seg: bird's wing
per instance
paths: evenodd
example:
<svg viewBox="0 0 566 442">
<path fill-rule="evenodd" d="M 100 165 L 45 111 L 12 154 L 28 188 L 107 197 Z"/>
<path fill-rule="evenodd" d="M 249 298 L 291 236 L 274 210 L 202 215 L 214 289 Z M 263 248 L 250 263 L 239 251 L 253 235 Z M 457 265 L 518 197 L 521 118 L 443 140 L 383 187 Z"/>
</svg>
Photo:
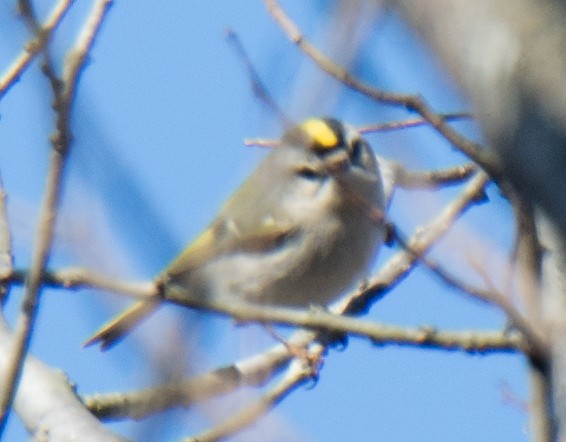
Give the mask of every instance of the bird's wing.
<svg viewBox="0 0 566 442">
<path fill-rule="evenodd" d="M 218 220 L 208 228 L 175 259 L 167 268 L 164 273 L 171 278 L 175 278 L 221 256 L 225 256 L 240 252 L 265 252 L 273 250 L 280 246 L 296 231 L 295 227 L 275 223 L 271 218 L 266 218 L 251 226 L 240 227 L 234 220 L 222 219 Z"/>
</svg>

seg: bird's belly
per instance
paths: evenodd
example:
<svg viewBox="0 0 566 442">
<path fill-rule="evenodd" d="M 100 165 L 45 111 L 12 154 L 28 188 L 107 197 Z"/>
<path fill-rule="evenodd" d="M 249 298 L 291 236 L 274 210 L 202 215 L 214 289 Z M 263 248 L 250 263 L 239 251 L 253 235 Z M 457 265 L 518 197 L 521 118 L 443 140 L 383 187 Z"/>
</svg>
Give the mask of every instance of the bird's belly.
<svg viewBox="0 0 566 442">
<path fill-rule="evenodd" d="M 310 243 L 290 244 L 282 249 L 263 254 L 241 253 L 225 256 L 207 264 L 201 271 L 201 281 L 205 281 L 206 293 L 212 296 L 232 297 L 249 302 L 287 306 L 306 307 L 312 305 L 327 305 L 364 276 L 375 254 L 376 245 L 380 240 L 380 232 L 375 228 L 368 237 L 352 239 L 348 236 L 336 236 L 332 239 L 333 243 L 322 245 L 313 235 L 309 235 Z M 300 242 L 304 239 L 299 236 L 293 240 Z M 328 235 L 323 236 L 328 241 Z"/>
</svg>

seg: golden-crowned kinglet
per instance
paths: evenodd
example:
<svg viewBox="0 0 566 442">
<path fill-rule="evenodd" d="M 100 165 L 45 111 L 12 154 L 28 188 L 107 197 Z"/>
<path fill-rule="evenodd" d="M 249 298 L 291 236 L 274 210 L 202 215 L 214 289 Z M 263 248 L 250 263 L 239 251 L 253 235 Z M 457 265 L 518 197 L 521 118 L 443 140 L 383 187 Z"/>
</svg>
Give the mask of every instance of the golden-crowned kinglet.
<svg viewBox="0 0 566 442">
<path fill-rule="evenodd" d="M 228 200 L 208 228 L 175 259 L 157 279 L 164 291 L 174 288 L 192 296 L 223 297 L 257 303 L 290 306 L 327 305 L 365 274 L 384 236 L 383 212 L 386 204 L 379 166 L 369 145 L 355 129 L 337 120 L 314 118 L 290 129 L 246 181 Z M 103 349 L 117 342 L 143 318 L 160 305 L 163 297 L 140 300 L 97 332 L 86 344 L 100 343 Z"/>
</svg>

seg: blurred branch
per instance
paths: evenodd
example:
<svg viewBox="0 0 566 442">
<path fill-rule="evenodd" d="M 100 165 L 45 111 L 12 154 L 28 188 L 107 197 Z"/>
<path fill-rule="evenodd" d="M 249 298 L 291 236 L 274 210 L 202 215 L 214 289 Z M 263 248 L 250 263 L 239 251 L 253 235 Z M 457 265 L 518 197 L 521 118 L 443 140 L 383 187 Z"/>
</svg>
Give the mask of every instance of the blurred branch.
<svg viewBox="0 0 566 442">
<path fill-rule="evenodd" d="M 183 440 L 183 442 L 214 442 L 225 438 L 247 427 L 269 412 L 296 388 L 317 375 L 316 369 L 310 364 L 305 364 L 301 359 L 296 359 L 282 379 L 274 386 L 248 405 L 237 412 L 218 425 L 195 436 Z M 308 356 L 315 358 L 323 358 L 324 347 L 320 345 L 315 345 Z"/>
<path fill-rule="evenodd" d="M 512 193 L 509 198 L 515 215 L 515 236 L 512 260 L 513 264 L 512 269 L 518 280 L 518 288 L 527 321 L 538 332 L 544 334 L 545 341 L 549 342 L 548 328 L 543 314 L 541 280 L 543 248 L 540 242 L 536 226 L 535 211 L 533 204 L 517 193 Z M 552 401 L 551 360 L 551 353 L 550 348 L 545 358 L 535 357 L 529 358 L 530 404 L 529 410 L 533 439 L 537 441 L 551 441 L 555 439 L 557 431 Z"/>
<path fill-rule="evenodd" d="M 545 362 L 553 368 L 539 371 L 535 376 L 547 376 L 545 383 L 552 386 L 552 392 L 546 387 L 546 404 L 553 399 L 553 411 L 533 410 L 533 420 L 542 411 L 548 415 L 531 426 L 533 440 L 542 441 L 566 440 L 566 305 L 564 294 L 566 275 L 566 183 L 564 147 L 566 143 L 566 96 L 563 81 L 566 64 L 566 8 L 564 2 L 557 0 L 479 0 L 472 2 L 453 0 L 422 1 L 418 0 L 397 0 L 392 3 L 422 37 L 472 102 L 477 118 L 497 157 L 506 181 L 512 183 L 513 191 L 505 191 L 514 207 L 519 225 L 517 236 L 517 271 L 525 314 L 541 334 L 548 334 L 551 347 L 551 359 Z M 537 242 L 544 237 L 545 249 L 541 255 Z M 552 426 L 550 416 L 556 419 L 557 425 Z M 545 402 L 532 398 L 539 405 Z M 517 206 L 516 195 L 521 201 Z M 542 429 L 540 423 L 547 423 Z"/>
<path fill-rule="evenodd" d="M 515 264 L 514 268 L 517 272 L 519 280 L 519 292 L 522 297 L 522 302 L 527 316 L 531 323 L 542 325 L 544 320 L 542 312 L 541 297 L 539 286 L 541 275 L 543 248 L 540 243 L 536 229 L 534 209 L 531 203 L 527 202 L 516 194 L 514 194 L 509 197 L 515 216 L 515 234 L 513 255 L 512 259 Z"/>
<path fill-rule="evenodd" d="M 143 390 L 126 393 L 99 394 L 84 397 L 83 401 L 89 410 L 101 419 L 121 419 L 128 418 L 139 419 L 148 415 L 175 407 L 182 407 L 189 408 L 194 404 L 215 397 L 225 395 L 243 386 L 258 387 L 262 386 L 288 365 L 291 357 L 288 347 L 282 344 L 278 344 L 270 349 L 261 353 L 201 375 L 175 381 L 159 386 Z M 289 341 L 293 346 L 305 347 L 313 338 L 315 333 L 303 331 L 295 333 Z"/>
<path fill-rule="evenodd" d="M 211 372 L 185 379 L 175 381 L 159 386 L 143 390 L 125 393 L 98 394 L 84 397 L 83 401 L 89 410 L 101 420 L 115 420 L 128 418 L 135 419 L 140 419 L 149 415 L 176 407 L 188 408 L 195 404 L 213 397 L 220 397 L 234 391 L 243 386 L 260 386 L 261 384 L 243 382 L 244 378 L 237 368 L 236 364 L 220 368 Z M 269 362 L 270 373 L 275 370 L 277 364 Z M 284 364 L 288 365 L 288 357 L 284 357 Z"/>
<path fill-rule="evenodd" d="M 566 6 L 562 0 L 477 0 L 473 2 L 462 2 L 458 0 L 438 0 L 425 2 L 418 0 L 395 0 L 392 4 L 414 28 L 451 73 L 453 78 L 473 103 L 476 116 L 497 157 L 506 180 L 512 183 L 527 200 L 541 205 L 561 229 L 563 239 L 566 232 L 566 184 L 564 148 L 566 141 L 566 94 L 562 85 L 566 63 Z M 562 318 L 566 317 L 563 311 L 559 313 Z"/>
<path fill-rule="evenodd" d="M 231 365 L 219 368 L 208 373 L 143 390 L 126 393 L 115 393 L 86 396 L 83 400 L 90 411 L 101 419 L 120 419 L 129 418 L 138 419 L 174 407 L 190 407 L 196 403 L 212 398 L 225 395 L 245 386 L 261 387 L 288 364 L 293 355 L 289 347 L 303 348 L 316 338 L 314 332 L 298 331 L 288 341 L 285 345 L 279 344 L 269 350 Z M 383 325 L 367 321 L 361 321 L 338 316 L 349 321 L 343 322 L 349 327 L 335 328 L 331 318 L 328 328 L 331 333 L 342 332 L 369 338 L 374 345 L 395 345 L 486 354 L 492 352 L 526 351 L 525 343 L 519 333 L 505 333 L 501 331 L 488 332 L 476 331 L 440 331 L 431 327 L 407 328 Z M 314 327 L 316 323 L 311 324 L 307 324 Z"/>
<path fill-rule="evenodd" d="M 490 334 L 484 335 L 466 332 L 460 334 L 453 332 L 440 333 L 428 328 L 418 329 L 411 329 L 389 326 L 384 326 L 371 321 L 365 321 L 360 319 L 315 309 L 308 311 L 258 305 L 239 302 L 227 303 L 225 299 L 189 299 L 184 292 L 180 291 L 167 296 L 168 300 L 177 304 L 225 315 L 229 316 L 242 323 L 250 322 L 298 326 L 334 334 L 337 333 L 366 338 L 375 343 L 383 344 L 390 343 L 399 345 L 422 346 L 444 349 L 472 352 L 505 351 L 528 351 L 522 340 L 510 339 L 500 334 Z M 371 295 L 372 286 L 363 290 L 366 295 Z"/>
<path fill-rule="evenodd" d="M 485 289 L 474 286 L 456 277 L 439 264 L 426 256 L 420 255 L 418 259 L 430 270 L 445 283 L 451 287 L 467 295 L 492 305 L 499 307 L 507 316 L 515 328 L 521 332 L 529 344 L 529 354 L 538 358 L 544 359 L 548 356 L 549 352 L 548 342 L 545 336 L 541 334 L 534 324 L 524 317 L 520 310 L 517 309 L 505 294 L 500 292 L 491 283 L 489 289 Z M 411 252 L 411 250 L 402 238 L 396 233 L 396 238 L 405 249 Z"/>
<path fill-rule="evenodd" d="M 226 32 L 226 39 L 233 47 L 239 59 L 243 64 L 250 82 L 252 91 L 259 100 L 267 106 L 269 110 L 275 113 L 284 127 L 287 128 L 294 126 L 294 124 L 281 109 L 268 90 L 262 81 L 253 64 L 248 54 L 235 31 L 229 28 Z"/>
<path fill-rule="evenodd" d="M 13 272 L 13 259 L 10 227 L 7 214 L 6 195 L 2 181 L 0 180 L 0 305 L 3 305 L 6 295 L 9 289 L 7 284 L 2 282 L 1 281 Z"/>
<path fill-rule="evenodd" d="M 296 45 L 316 64 L 324 71 L 352 89 L 381 103 L 405 107 L 416 112 L 442 135 L 453 145 L 484 169 L 493 179 L 499 182 L 503 179 L 501 168 L 495 156 L 479 144 L 471 141 L 453 129 L 446 122 L 442 115 L 435 112 L 428 105 L 423 98 L 417 95 L 410 95 L 388 92 L 369 85 L 359 80 L 343 67 L 337 64 L 327 57 L 306 39 L 300 30 L 279 5 L 276 0 L 264 0 L 269 12 L 291 41 Z"/>
<path fill-rule="evenodd" d="M 369 306 L 383 297 L 398 284 L 401 280 L 405 278 L 418 262 L 420 256 L 427 252 L 449 229 L 462 214 L 484 194 L 484 189 L 490 179 L 480 171 L 465 187 L 460 194 L 447 205 L 440 214 L 427 225 L 419 229 L 407 243 L 411 252 L 404 250 L 396 254 L 385 263 L 377 273 L 369 279 L 363 287 L 347 298 L 346 303 L 340 310 L 341 313 L 360 314 L 368 310 Z"/>
<path fill-rule="evenodd" d="M 111 4 L 111 0 L 98 0 L 95 5 L 74 47 L 68 55 L 65 65 L 62 82 L 53 80 L 53 68 L 49 66 L 46 74 L 51 79 L 55 98 L 55 109 L 57 113 L 56 130 L 52 138 L 51 160 L 41 207 L 29 274 L 26 281 L 25 292 L 16 326 L 11 363 L 3 374 L 2 384 L 5 388 L 0 396 L 0 434 L 3 432 L 18 382 L 36 317 L 39 300 L 39 295 L 43 274 L 50 252 L 53 239 L 53 230 L 62 189 L 63 173 L 71 143 L 70 116 L 80 75 L 97 34 Z M 29 21 L 35 21 L 35 16 L 29 15 Z M 33 13 L 30 6 L 28 13 Z M 28 2 L 21 3 L 28 6 Z"/>
<path fill-rule="evenodd" d="M 64 442 L 76 441 L 79 434 L 82 442 L 116 442 L 125 440 L 108 430 L 87 410 L 77 396 L 73 386 L 61 371 L 47 366 L 33 356 L 28 355 L 23 368 L 21 382 L 17 392 L 14 405 L 19 417 L 30 434 L 30 440 L 38 441 L 45 440 L 47 434 L 49 441 Z M 0 314 L 0 372 L 4 373 L 11 361 L 11 352 L 14 337 Z"/>
<path fill-rule="evenodd" d="M 381 132 L 411 128 L 429 125 L 429 122 L 423 118 L 412 118 L 406 120 L 372 124 L 370 125 L 363 126 L 356 128 L 361 134 Z M 445 121 L 454 121 L 464 119 L 473 119 L 473 114 L 466 112 L 460 112 L 456 113 L 450 113 L 438 114 Z"/>
<path fill-rule="evenodd" d="M 356 128 L 361 134 L 381 132 L 393 130 L 398 130 L 428 125 L 428 121 L 422 118 L 412 118 L 406 120 L 372 124 L 371 125 L 361 126 Z M 243 140 L 246 146 L 269 147 L 273 147 L 280 144 L 280 140 L 257 138 Z M 451 121 L 455 120 L 473 118 L 471 114 L 463 112 L 459 113 L 443 114 L 439 115 L 446 121 Z M 254 92 L 257 87 L 261 87 L 262 93 L 266 93 L 263 88 L 263 84 L 259 83 L 260 86 L 253 86 Z M 254 77 L 251 77 L 253 82 L 257 75 L 254 70 Z M 288 124 L 292 123 L 288 119 Z M 257 81 L 260 81 L 258 76 Z"/>
<path fill-rule="evenodd" d="M 477 166 L 472 163 L 440 170 L 420 171 L 407 171 L 404 167 L 397 163 L 389 162 L 390 166 L 393 167 L 395 186 L 406 189 L 433 189 L 447 185 L 458 184 L 472 176 L 477 170 Z"/>
<path fill-rule="evenodd" d="M 29 66 L 35 57 L 45 49 L 49 42 L 54 31 L 59 25 L 67 12 L 73 4 L 75 0 L 61 0 L 53 9 L 51 14 L 43 24 L 34 26 L 35 35 L 31 40 L 27 42 L 22 52 L 16 59 L 0 79 L 0 101 L 7 92 L 19 79 L 23 73 Z M 21 14 L 29 18 L 33 16 L 30 5 L 28 1 L 20 1 L 19 4 Z"/>
<path fill-rule="evenodd" d="M 153 281 L 126 281 L 114 279 L 93 271 L 82 268 L 66 268 L 54 271 L 45 271 L 42 278 L 42 285 L 55 288 L 77 289 L 86 288 L 98 289 L 120 294 L 125 294 L 137 298 L 141 298 L 154 296 L 157 290 Z M 10 274 L 0 278 L 0 283 L 23 284 L 28 276 L 28 272 L 24 270 L 15 270 Z"/>
<path fill-rule="evenodd" d="M 171 290 L 172 294 L 166 299 L 177 304 L 229 316 L 242 323 L 251 322 L 292 325 L 332 332 L 347 333 L 355 336 L 366 337 L 375 342 L 384 343 L 393 343 L 401 345 L 419 345 L 422 341 L 422 329 L 412 330 L 385 326 L 316 309 L 309 310 L 274 307 L 238 302 L 227 303 L 225 299 L 207 299 L 190 297 L 184 292 Z M 109 278 L 80 268 L 70 268 L 46 273 L 43 280 L 44 285 L 59 288 L 91 288 L 107 290 L 139 298 L 145 298 L 156 296 L 154 282 L 126 282 Z M 434 347 L 475 352 L 510 350 L 525 350 L 520 341 L 501 339 L 492 335 L 470 340 L 469 334 L 460 335 L 451 333 L 445 334 L 436 334 L 429 343 Z M 18 270 L 11 275 L 9 281 L 15 283 L 23 281 L 25 273 Z"/>
<path fill-rule="evenodd" d="M 277 139 L 252 138 L 248 139 L 244 139 L 244 145 L 248 147 L 252 147 L 271 148 L 276 147 L 281 145 L 281 140 Z"/>
</svg>

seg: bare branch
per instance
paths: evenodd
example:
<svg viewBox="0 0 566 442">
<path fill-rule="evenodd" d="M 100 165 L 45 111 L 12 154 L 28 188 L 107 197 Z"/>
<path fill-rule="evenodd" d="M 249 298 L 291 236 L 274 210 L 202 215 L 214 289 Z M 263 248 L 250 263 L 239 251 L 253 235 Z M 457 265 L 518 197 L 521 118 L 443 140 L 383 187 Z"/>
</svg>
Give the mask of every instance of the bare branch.
<svg viewBox="0 0 566 442">
<path fill-rule="evenodd" d="M 445 283 L 451 287 L 465 294 L 497 307 L 503 311 L 516 329 L 520 331 L 529 344 L 529 354 L 538 358 L 543 359 L 548 355 L 549 351 L 548 341 L 546 337 L 539 332 L 535 324 L 530 322 L 529 319 L 524 317 L 520 310 L 516 308 L 506 295 L 498 290 L 490 283 L 490 288 L 485 289 L 471 285 L 451 274 L 446 269 L 436 262 L 426 256 L 420 255 L 418 259 L 430 270 Z M 406 250 L 411 251 L 401 238 L 397 238 Z"/>
<path fill-rule="evenodd" d="M 109 442 L 116 442 L 125 440 L 113 434 L 86 410 L 83 403 L 78 398 L 72 384 L 60 370 L 50 368 L 31 355 L 27 356 L 23 370 L 21 383 L 16 396 L 14 405 L 19 417 L 31 436 L 30 440 L 45 440 L 45 435 L 49 435 L 49 441 L 74 441 L 79 434 L 81 441 L 96 442 L 100 441 Z M 0 315 L 0 372 L 4 373 L 11 361 L 11 352 L 13 336 Z"/>
<path fill-rule="evenodd" d="M 198 435 L 183 440 L 183 442 L 211 442 L 221 440 L 240 431 L 255 422 L 270 411 L 295 389 L 317 374 L 310 365 L 306 365 L 300 360 L 295 360 L 281 381 L 274 387 L 270 389 L 248 405 L 221 423 L 217 426 L 205 431 Z M 321 358 L 324 351 L 323 346 L 315 345 L 315 351 Z"/>
<path fill-rule="evenodd" d="M 14 343 L 11 353 L 14 358 L 4 374 L 2 383 L 5 387 L 0 397 L 0 434 L 3 432 L 21 372 L 36 316 L 43 273 L 48 260 L 53 238 L 53 230 L 61 193 L 63 173 L 71 141 L 70 122 L 71 109 L 74 101 L 80 74 L 90 49 L 111 3 L 111 0 L 98 0 L 69 58 L 66 62 L 62 89 L 54 86 L 54 91 L 57 114 L 56 131 L 52 141 L 51 160 L 39 217 L 34 249 L 20 313 L 17 320 Z"/>
<path fill-rule="evenodd" d="M 427 252 L 448 230 L 463 213 L 482 196 L 489 179 L 486 174 L 479 172 L 466 186 L 457 198 L 452 201 L 435 219 L 426 226 L 418 231 L 407 244 L 413 252 L 402 251 L 393 256 L 388 262 L 355 293 L 347 298 L 346 304 L 339 309 L 340 313 L 357 314 L 365 312 L 371 304 L 378 301 L 397 285 L 401 280 L 405 278 L 417 263 L 419 256 Z"/>
<path fill-rule="evenodd" d="M 277 139 L 251 138 L 253 139 L 245 139 L 244 141 L 244 145 L 248 147 L 253 147 L 270 148 L 277 147 L 281 145 L 281 140 Z"/>
<path fill-rule="evenodd" d="M 269 12 L 291 41 L 296 45 L 315 63 L 324 71 L 348 87 L 374 100 L 387 104 L 405 107 L 416 112 L 452 144 L 483 168 L 492 178 L 499 182 L 503 179 L 502 171 L 496 157 L 489 151 L 483 148 L 480 144 L 470 141 L 452 128 L 441 115 L 433 111 L 419 95 L 408 95 L 388 92 L 371 86 L 359 80 L 343 67 L 337 64 L 327 57 L 304 37 L 299 29 L 279 5 L 276 0 L 264 0 Z"/>
<path fill-rule="evenodd" d="M 513 261 L 516 265 L 514 269 L 517 273 L 520 295 L 527 316 L 532 323 L 540 325 L 544 323 L 541 302 L 541 294 L 539 288 L 541 273 L 543 249 L 540 243 L 536 228 L 534 208 L 530 203 L 521 198 L 515 193 L 509 197 L 513 208 L 515 216 L 515 237 L 513 255 Z"/>
<path fill-rule="evenodd" d="M 54 8 L 51 14 L 40 28 L 36 30 L 36 35 L 27 43 L 24 49 L 0 79 L 0 101 L 7 92 L 19 79 L 23 73 L 29 66 L 36 56 L 47 46 L 54 31 L 59 25 L 67 12 L 75 1 L 73 0 L 61 0 Z"/>
<path fill-rule="evenodd" d="M 48 271 L 44 272 L 42 280 L 42 285 L 48 287 L 74 289 L 88 288 L 104 290 L 119 294 L 123 294 L 137 298 L 151 297 L 155 295 L 157 290 L 153 281 L 124 281 L 111 278 L 88 269 L 71 267 L 54 271 Z M 9 284 L 23 284 L 28 276 L 28 272 L 21 270 L 16 270 L 0 279 L 0 283 Z"/>
<path fill-rule="evenodd" d="M 424 126 L 429 124 L 429 122 L 423 118 L 412 118 L 405 120 L 382 123 L 378 123 L 360 127 L 357 128 L 359 132 L 363 134 L 368 133 L 382 132 Z M 473 118 L 473 115 L 467 112 L 461 112 L 457 113 L 450 113 L 438 114 L 446 121 L 452 121 L 464 119 L 469 119 Z"/>
<path fill-rule="evenodd" d="M 289 340 L 287 345 L 280 344 L 267 351 L 234 364 L 217 369 L 205 374 L 144 390 L 125 393 L 98 394 L 82 399 L 91 412 L 101 419 L 120 419 L 131 418 L 138 419 L 174 407 L 189 408 L 195 404 L 211 398 L 225 395 L 245 386 L 258 387 L 262 386 L 288 364 L 293 355 L 289 351 L 288 345 L 303 348 L 315 339 L 316 334 L 312 332 L 298 331 Z M 478 331 L 440 331 L 431 327 L 405 328 L 353 320 L 349 325 L 356 324 L 354 329 L 349 328 L 348 332 L 352 331 L 359 336 L 369 337 L 375 345 L 396 345 L 485 354 L 491 352 L 525 351 L 527 347 L 519 333 L 505 333 L 501 331 L 486 332 Z"/>
<path fill-rule="evenodd" d="M 255 322 L 265 324 L 275 324 L 290 325 L 333 333 L 341 333 L 359 337 L 363 337 L 380 344 L 391 343 L 402 345 L 423 346 L 474 352 L 513 350 L 528 351 L 521 341 L 509 340 L 500 334 L 484 336 L 477 340 L 474 334 L 437 333 L 431 329 L 409 329 L 382 325 L 372 322 L 315 309 L 310 311 L 265 306 L 235 302 L 227 303 L 225 299 L 208 299 L 188 298 L 186 293 L 172 291 L 166 295 L 168 300 L 177 304 L 221 314 L 234 318 L 240 322 Z M 367 297 L 372 295 L 371 286 L 364 291 Z M 398 272 L 406 269 L 398 267 Z"/>
<path fill-rule="evenodd" d="M 393 130 L 397 130 L 422 126 L 430 124 L 429 122 L 422 118 L 412 118 L 406 120 L 372 124 L 371 125 L 361 126 L 356 128 L 361 134 L 381 132 Z M 270 139 L 255 138 L 243 140 L 246 146 L 269 147 L 273 147 L 280 144 L 280 140 Z M 459 113 L 439 114 L 446 121 L 450 121 L 462 119 L 472 118 L 471 114 L 463 112 Z M 260 86 L 253 86 L 254 90 L 259 87 L 263 88 L 263 86 L 260 82 Z M 252 80 L 256 77 L 251 76 Z M 254 70 L 254 75 L 257 76 L 257 75 Z M 262 92 L 264 95 L 266 92 Z"/>
<path fill-rule="evenodd" d="M 0 179 L 0 281 L 2 280 L 12 273 L 13 269 L 13 262 L 11 238 L 11 234 L 10 227 L 7 215 L 6 194 L 2 183 Z M 7 284 L 0 282 L 0 303 L 2 303 L 8 290 Z"/>
<path fill-rule="evenodd" d="M 288 365 L 291 356 L 286 346 L 279 344 L 261 353 L 201 375 L 175 381 L 159 386 L 143 390 L 125 393 L 98 394 L 82 398 L 84 403 L 91 412 L 101 419 L 119 419 L 130 418 L 139 419 L 154 413 L 175 407 L 189 408 L 194 404 L 211 398 L 225 395 L 245 386 L 254 387 L 259 387 L 263 385 Z M 294 345 L 305 346 L 315 337 L 313 332 L 299 331 L 289 341 Z"/>
<path fill-rule="evenodd" d="M 477 172 L 477 166 L 471 163 L 442 170 L 418 171 L 408 171 L 398 164 L 389 162 L 394 166 L 394 174 L 395 186 L 406 189 L 432 189 L 454 184 L 459 184 Z"/>
<path fill-rule="evenodd" d="M 231 29 L 226 31 L 226 38 L 232 45 L 238 57 L 241 61 L 245 68 L 251 85 L 251 89 L 258 99 L 267 106 L 269 110 L 275 113 L 284 127 L 288 128 L 294 125 L 290 118 L 283 112 L 262 81 L 244 47 L 235 31 Z"/>
</svg>

